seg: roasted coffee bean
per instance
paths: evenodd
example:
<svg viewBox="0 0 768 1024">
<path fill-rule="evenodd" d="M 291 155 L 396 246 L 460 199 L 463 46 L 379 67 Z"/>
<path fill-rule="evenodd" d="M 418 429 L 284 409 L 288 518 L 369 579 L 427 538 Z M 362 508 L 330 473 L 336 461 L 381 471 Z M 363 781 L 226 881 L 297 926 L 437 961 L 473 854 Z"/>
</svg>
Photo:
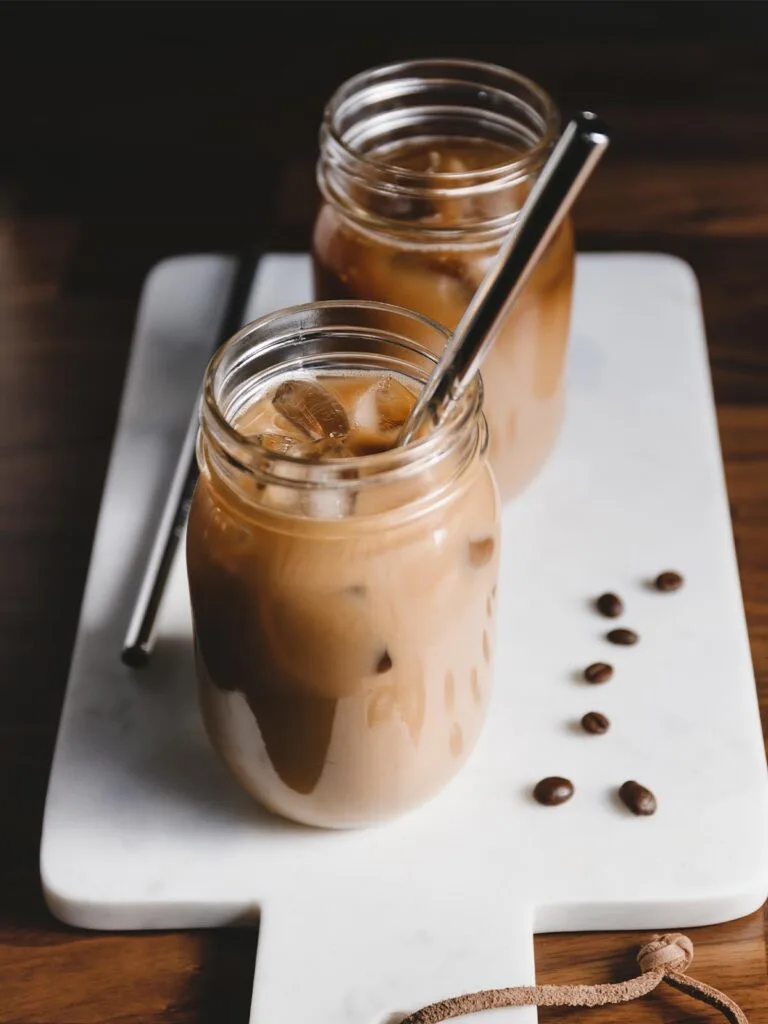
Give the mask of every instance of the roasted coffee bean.
<svg viewBox="0 0 768 1024">
<path fill-rule="evenodd" d="M 634 814 L 640 816 L 648 816 L 654 814 L 657 808 L 656 798 L 651 791 L 637 782 L 631 780 L 624 783 L 619 790 L 619 797 L 628 809 Z"/>
<path fill-rule="evenodd" d="M 583 674 L 585 679 L 589 682 L 595 684 L 603 683 L 611 679 L 614 671 L 612 665 L 605 663 L 592 663 L 585 669 Z"/>
<path fill-rule="evenodd" d="M 654 583 L 656 589 L 662 592 L 669 592 L 677 590 L 683 586 L 684 580 L 681 574 L 674 571 L 665 571 L 658 575 Z"/>
<path fill-rule="evenodd" d="M 604 616 L 611 618 L 615 618 L 622 614 L 624 607 L 622 600 L 616 595 L 612 593 L 605 593 L 596 599 L 597 610 Z"/>
<path fill-rule="evenodd" d="M 638 642 L 639 638 L 638 634 L 631 629 L 621 628 L 617 628 L 607 633 L 606 638 L 612 643 L 619 645 L 632 645 Z"/>
<path fill-rule="evenodd" d="M 561 804 L 569 800 L 574 792 L 574 787 L 571 781 L 562 777 L 547 777 L 537 783 L 533 791 L 534 798 L 543 805 L 552 806 Z"/>
<path fill-rule="evenodd" d="M 386 674 L 392 667 L 393 663 L 388 651 L 384 650 L 377 663 L 376 670 L 377 674 Z"/>
<path fill-rule="evenodd" d="M 599 712 L 592 711 L 584 715 L 581 720 L 581 725 L 586 732 L 593 734 L 604 734 L 610 727 L 610 721 L 606 716 Z"/>
</svg>

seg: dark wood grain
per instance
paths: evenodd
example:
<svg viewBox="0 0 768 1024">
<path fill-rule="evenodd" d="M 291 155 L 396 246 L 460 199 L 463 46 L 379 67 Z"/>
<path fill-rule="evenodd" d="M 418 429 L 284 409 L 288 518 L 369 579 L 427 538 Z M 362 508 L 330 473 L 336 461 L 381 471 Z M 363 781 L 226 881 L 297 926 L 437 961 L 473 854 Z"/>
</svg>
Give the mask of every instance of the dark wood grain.
<svg viewBox="0 0 768 1024">
<path fill-rule="evenodd" d="M 704 305 L 732 514 L 764 726 L 768 728 L 768 10 L 761 3 L 540 3 L 4 4 L 0 8 L 0 367 L 0 759 L 0 1024 L 192 1024 L 246 1021 L 256 941 L 255 931 L 107 935 L 78 932 L 57 924 L 43 907 L 36 868 L 41 816 L 52 748 L 141 282 L 154 261 L 177 252 L 234 249 L 265 235 L 275 247 L 305 248 L 315 204 L 313 169 L 322 101 L 345 76 L 378 62 L 423 54 L 477 57 L 514 67 L 546 84 L 567 110 L 591 106 L 613 124 L 612 150 L 578 206 L 577 223 L 581 249 L 666 251 L 688 260 L 698 275 Z M 768 1024 L 763 913 L 692 933 L 697 949 L 696 974 L 739 999 L 755 1024 Z M 541 981 L 599 981 L 629 976 L 640 933 L 540 936 L 535 945 Z M 636 1006 L 599 1011 L 603 1021 L 703 1020 L 707 1013 L 670 991 Z M 543 1018 L 571 1018 L 576 1011 L 546 1011 Z"/>
</svg>

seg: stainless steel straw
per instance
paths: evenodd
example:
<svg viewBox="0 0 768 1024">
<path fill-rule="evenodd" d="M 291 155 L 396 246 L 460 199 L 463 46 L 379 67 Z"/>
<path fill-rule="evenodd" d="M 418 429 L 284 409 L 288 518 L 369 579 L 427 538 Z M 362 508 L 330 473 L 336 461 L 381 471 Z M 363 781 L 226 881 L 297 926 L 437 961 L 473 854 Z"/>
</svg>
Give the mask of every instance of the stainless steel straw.
<svg viewBox="0 0 768 1024">
<path fill-rule="evenodd" d="M 497 258 L 485 276 L 424 388 L 401 432 L 398 443 L 405 444 L 412 440 L 429 418 L 434 424 L 441 421 L 460 398 L 494 341 L 499 328 L 555 233 L 608 145 L 609 139 L 606 128 L 594 113 L 582 112 L 570 121 L 553 149 Z"/>
<path fill-rule="evenodd" d="M 135 599 L 121 654 L 123 662 L 133 668 L 143 667 L 150 659 L 155 637 L 156 620 L 179 543 L 186 525 L 187 517 L 198 475 L 195 454 L 195 445 L 198 429 L 199 395 L 193 409 L 174 475 L 170 485 L 149 557 L 145 565 L 141 583 Z M 212 345 L 212 353 L 242 326 L 262 248 L 238 260 L 220 330 Z"/>
</svg>

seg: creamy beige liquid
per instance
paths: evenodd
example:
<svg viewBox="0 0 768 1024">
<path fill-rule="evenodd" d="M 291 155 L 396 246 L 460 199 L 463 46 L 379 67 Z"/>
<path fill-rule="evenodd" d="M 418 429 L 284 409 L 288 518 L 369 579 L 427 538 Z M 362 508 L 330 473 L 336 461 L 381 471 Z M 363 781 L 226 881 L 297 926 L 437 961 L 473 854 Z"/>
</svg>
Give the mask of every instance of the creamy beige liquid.
<svg viewBox="0 0 768 1024">
<path fill-rule="evenodd" d="M 572 224 L 568 220 L 556 235 L 509 316 L 483 366 L 486 415 L 489 423 L 491 459 L 503 498 L 512 497 L 528 484 L 546 459 L 557 438 L 564 411 L 564 377 L 572 298 L 574 259 Z M 498 250 L 498 244 L 477 247 L 458 243 L 436 244 L 419 242 L 413 231 L 374 233 L 361 229 L 326 202 L 321 209 L 314 231 L 315 290 L 317 299 L 354 298 L 383 301 L 420 312 L 454 329 Z M 447 187 L 450 174 L 476 171 L 507 163 L 521 155 L 510 147 L 481 140 L 431 140 L 406 144 L 383 154 L 388 164 L 431 173 L 435 188 Z M 396 199 L 379 211 L 393 221 L 401 220 L 404 227 L 449 228 L 465 219 L 469 203 L 472 215 L 488 219 L 519 209 L 528 193 L 530 182 L 486 198 L 476 195 L 431 205 L 427 199 L 409 203 Z"/>
<path fill-rule="evenodd" d="M 245 788 L 271 810 L 310 825 L 353 828 L 393 816 L 431 797 L 458 771 L 476 743 L 485 714 L 490 686 L 499 534 L 497 490 L 484 457 L 478 455 L 437 502 L 424 501 L 433 482 L 427 477 L 375 494 L 358 468 L 349 474 L 349 493 L 298 493 L 295 487 L 250 483 L 236 491 L 204 468 L 190 513 L 187 553 L 203 714 L 211 740 Z M 318 462 L 391 448 L 414 400 L 413 391 L 396 377 L 368 375 L 282 381 L 241 413 L 235 425 L 269 450 Z"/>
</svg>

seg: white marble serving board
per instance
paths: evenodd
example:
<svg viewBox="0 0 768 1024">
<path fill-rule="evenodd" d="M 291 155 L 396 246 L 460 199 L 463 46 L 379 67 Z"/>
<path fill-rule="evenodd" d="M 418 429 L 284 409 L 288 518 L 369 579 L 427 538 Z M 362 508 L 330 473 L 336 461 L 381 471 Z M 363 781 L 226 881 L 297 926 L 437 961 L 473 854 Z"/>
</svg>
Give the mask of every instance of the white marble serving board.
<svg viewBox="0 0 768 1024">
<path fill-rule="evenodd" d="M 197 710 L 183 557 L 178 559 L 162 613 L 152 667 L 138 673 L 121 665 L 119 654 L 140 570 L 222 308 L 233 262 L 217 255 L 177 258 L 157 266 L 146 284 L 92 559 L 49 789 L 41 854 L 42 879 L 50 909 L 65 922 L 96 929 L 211 927 L 261 920 L 252 1021 L 262 1024 L 383 1024 L 391 1015 L 458 992 L 532 981 L 534 931 L 694 926 L 735 918 L 759 908 L 768 890 L 768 817 L 766 767 L 720 454 L 697 285 L 689 266 L 665 255 L 624 254 L 579 256 L 567 419 L 560 445 L 538 480 L 504 515 L 495 690 L 485 737 L 462 775 L 434 802 L 393 824 L 355 833 L 318 832 L 272 818 L 243 795 L 207 746 Z M 308 257 L 271 254 L 262 264 L 249 308 L 251 316 L 310 297 Z M 653 818 L 635 818 L 617 801 L 616 788 L 631 777 L 654 789 L 660 806 Z M 558 808 L 540 807 L 529 796 L 533 783 L 551 773 L 569 776 L 577 788 L 572 801 Z M 617 623 L 596 616 L 589 599 L 606 589 L 622 594 L 628 611 Z M 658 594 L 646 582 L 666 567 L 683 571 L 687 585 L 675 594 Z M 579 678 L 584 665 L 603 658 L 616 664 L 613 682 L 592 687 Z M 588 736 L 575 725 L 585 711 L 603 710 L 614 724 L 606 736 Z M 619 623 L 639 630 L 640 644 L 620 649 L 604 641 L 605 630 Z M 532 1019 L 531 1009 L 478 1014 L 477 1023 Z"/>
</svg>

